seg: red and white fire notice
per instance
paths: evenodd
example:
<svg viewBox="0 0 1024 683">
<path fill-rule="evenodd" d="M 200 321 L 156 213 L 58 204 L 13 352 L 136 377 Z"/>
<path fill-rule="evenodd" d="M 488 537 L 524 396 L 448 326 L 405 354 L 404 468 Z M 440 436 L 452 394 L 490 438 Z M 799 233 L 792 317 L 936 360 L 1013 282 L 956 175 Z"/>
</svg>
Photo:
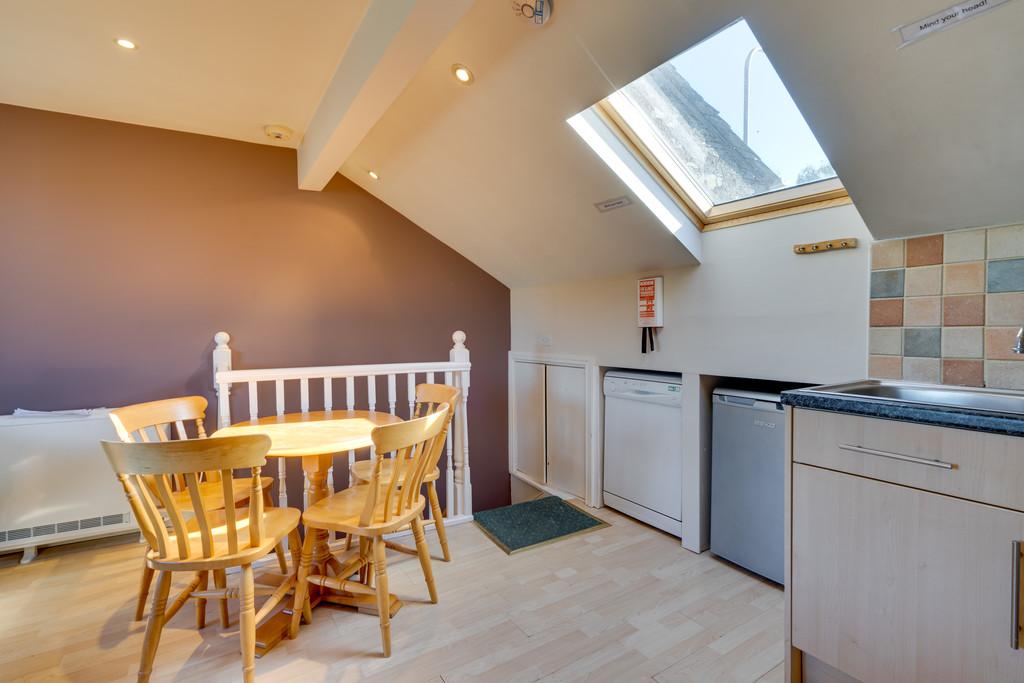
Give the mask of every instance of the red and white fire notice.
<svg viewBox="0 0 1024 683">
<path fill-rule="evenodd" d="M 638 327 L 662 327 L 662 303 L 663 277 L 657 277 L 643 278 L 638 280 Z"/>
</svg>

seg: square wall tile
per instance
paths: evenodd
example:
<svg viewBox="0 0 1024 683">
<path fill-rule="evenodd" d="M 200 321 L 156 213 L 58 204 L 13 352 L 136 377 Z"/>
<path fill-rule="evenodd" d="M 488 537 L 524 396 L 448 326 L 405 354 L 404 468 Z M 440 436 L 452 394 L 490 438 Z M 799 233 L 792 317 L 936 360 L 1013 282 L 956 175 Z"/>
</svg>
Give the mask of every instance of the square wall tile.
<svg viewBox="0 0 1024 683">
<path fill-rule="evenodd" d="M 869 357 L 869 377 L 877 379 L 902 379 L 903 358 L 898 356 L 873 355 Z"/>
<path fill-rule="evenodd" d="M 985 355 L 986 359 L 1024 362 L 1024 355 L 1016 354 L 1012 350 L 1016 344 L 1016 336 L 1020 326 L 1015 327 L 985 327 Z"/>
<path fill-rule="evenodd" d="M 936 327 L 932 328 L 907 328 L 904 332 L 904 348 L 903 355 L 909 357 L 928 357 L 937 358 L 941 356 L 941 328 Z"/>
<path fill-rule="evenodd" d="M 945 327 L 942 332 L 941 348 L 943 357 L 964 358 L 982 358 L 984 354 L 984 327 Z"/>
<path fill-rule="evenodd" d="M 890 240 L 878 242 L 874 242 L 871 247 L 871 268 L 874 270 L 896 268 L 901 268 L 905 265 L 904 248 L 904 240 Z"/>
<path fill-rule="evenodd" d="M 942 287 L 943 265 L 930 266 L 909 268 L 905 269 L 905 280 L 904 295 L 909 297 L 924 296 L 933 296 L 942 294 Z"/>
<path fill-rule="evenodd" d="M 989 261 L 988 266 L 988 292 L 1015 292 L 1024 291 L 1024 259 L 1009 259 L 1011 260 Z"/>
<path fill-rule="evenodd" d="M 903 324 L 908 327 L 936 327 L 942 324 L 942 297 L 916 297 L 904 299 L 904 309 Z"/>
<path fill-rule="evenodd" d="M 994 259 L 1024 257 L 1024 225 L 999 227 L 987 230 L 988 238 L 988 253 L 987 258 Z"/>
<path fill-rule="evenodd" d="M 989 294 L 986 298 L 987 307 L 986 324 L 992 326 L 1019 326 L 1024 324 L 1024 293 L 998 293 L 996 294 Z"/>
<path fill-rule="evenodd" d="M 941 264 L 943 260 L 943 253 L 944 247 L 943 234 L 906 239 L 906 265 L 909 267 Z"/>
<path fill-rule="evenodd" d="M 869 353 L 875 355 L 902 355 L 903 349 L 903 332 L 902 328 L 882 327 L 872 328 L 869 333 Z"/>
<path fill-rule="evenodd" d="M 941 361 L 937 358 L 913 358 L 903 358 L 903 373 L 902 378 L 907 380 L 931 383 L 939 383 L 941 378 Z"/>
<path fill-rule="evenodd" d="M 955 231 L 944 234 L 876 242 L 871 245 L 869 368 L 870 377 L 949 384 L 960 386 L 986 386 L 1024 391 L 1024 354 L 1013 353 L 1017 332 L 1024 323 L 1024 224 L 996 228 Z"/>
<path fill-rule="evenodd" d="M 903 324 L 903 299 L 875 299 L 870 302 L 870 327 L 901 327 Z"/>
<path fill-rule="evenodd" d="M 948 294 L 969 294 L 985 292 L 986 284 L 986 261 L 981 261 L 945 264 L 943 276 L 943 293 Z"/>
<path fill-rule="evenodd" d="M 962 296 L 943 296 L 943 326 L 979 326 L 984 324 L 985 314 L 985 295 L 966 295 Z"/>
<path fill-rule="evenodd" d="M 986 230 L 973 230 L 969 231 L 958 231 L 945 234 L 944 242 L 944 262 L 949 263 L 967 261 L 982 260 L 986 258 Z"/>
<path fill-rule="evenodd" d="M 963 386 L 980 387 L 984 385 L 984 362 L 979 360 L 942 359 L 942 383 Z"/>
<path fill-rule="evenodd" d="M 870 292 L 870 298 L 887 298 L 902 297 L 904 294 L 904 269 L 895 269 L 893 270 L 876 270 L 871 273 Z"/>
<path fill-rule="evenodd" d="M 993 388 L 1024 390 L 1024 362 L 1010 361 L 985 360 L 985 386 Z"/>
</svg>

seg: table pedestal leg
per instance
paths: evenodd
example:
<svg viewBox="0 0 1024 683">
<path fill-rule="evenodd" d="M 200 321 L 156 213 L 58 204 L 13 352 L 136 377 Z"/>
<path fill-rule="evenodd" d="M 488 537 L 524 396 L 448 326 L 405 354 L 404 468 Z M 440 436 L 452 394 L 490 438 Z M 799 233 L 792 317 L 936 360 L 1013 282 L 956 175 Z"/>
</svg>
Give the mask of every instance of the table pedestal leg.
<svg viewBox="0 0 1024 683">
<path fill-rule="evenodd" d="M 378 615 L 375 597 L 328 589 L 322 589 L 311 586 L 311 600 L 316 592 L 313 605 L 323 602 L 349 607 L 366 614 Z M 333 464 L 333 456 L 311 456 L 303 459 L 303 464 L 309 483 L 309 499 L 312 504 L 334 493 L 327 490 L 326 483 L 328 470 Z M 342 569 L 342 565 L 331 553 L 329 545 L 330 532 L 317 529 L 317 541 L 314 552 L 313 572 L 328 576 L 328 570 L 335 575 Z M 396 596 L 390 595 L 390 613 L 393 617 L 403 605 Z"/>
<path fill-rule="evenodd" d="M 307 501 L 312 505 L 333 493 L 326 485 L 329 468 L 333 465 L 333 455 L 302 456 L 302 463 L 308 487 Z M 323 601 L 355 609 L 362 613 L 377 615 L 376 597 L 320 588 L 310 585 L 309 592 L 311 608 Z M 286 635 L 289 628 L 292 609 L 291 605 L 286 605 L 266 620 L 257 629 L 256 656 L 260 657 L 271 649 Z M 327 576 L 329 572 L 336 575 L 343 565 L 332 555 L 329 545 L 330 532 L 322 530 L 306 530 L 316 535 L 311 569 L 311 573 Z M 402 603 L 393 593 L 390 597 L 389 615 L 393 616 L 402 608 Z M 298 570 L 293 566 L 292 571 Z"/>
</svg>

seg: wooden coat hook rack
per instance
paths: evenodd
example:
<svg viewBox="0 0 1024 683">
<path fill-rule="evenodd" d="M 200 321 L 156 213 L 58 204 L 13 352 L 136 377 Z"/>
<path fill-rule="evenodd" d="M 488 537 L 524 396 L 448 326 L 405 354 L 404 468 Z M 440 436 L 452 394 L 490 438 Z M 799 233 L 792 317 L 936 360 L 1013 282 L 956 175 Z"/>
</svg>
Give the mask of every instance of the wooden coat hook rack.
<svg viewBox="0 0 1024 683">
<path fill-rule="evenodd" d="M 816 243 L 800 244 L 794 245 L 793 250 L 796 254 L 811 254 L 844 249 L 852 249 L 858 247 L 858 240 L 855 238 L 839 238 L 835 239 Z"/>
</svg>

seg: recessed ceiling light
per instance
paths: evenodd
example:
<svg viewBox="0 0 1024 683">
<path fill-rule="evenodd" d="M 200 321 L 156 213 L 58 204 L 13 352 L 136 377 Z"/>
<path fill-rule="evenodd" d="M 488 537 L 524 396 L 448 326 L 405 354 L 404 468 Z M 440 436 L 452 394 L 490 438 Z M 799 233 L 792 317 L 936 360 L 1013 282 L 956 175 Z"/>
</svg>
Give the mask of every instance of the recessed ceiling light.
<svg viewBox="0 0 1024 683">
<path fill-rule="evenodd" d="M 378 180 L 379 176 L 375 171 L 371 170 L 368 173 L 369 177 L 374 180 Z"/>
<path fill-rule="evenodd" d="M 451 72 L 454 78 L 461 83 L 466 85 L 471 84 L 474 80 L 474 76 L 471 70 L 467 67 L 461 64 L 453 64 L 451 68 Z"/>
<path fill-rule="evenodd" d="M 138 47 L 134 42 L 126 38 L 119 38 L 115 40 L 116 44 L 121 47 L 130 50 L 134 50 Z"/>
</svg>

